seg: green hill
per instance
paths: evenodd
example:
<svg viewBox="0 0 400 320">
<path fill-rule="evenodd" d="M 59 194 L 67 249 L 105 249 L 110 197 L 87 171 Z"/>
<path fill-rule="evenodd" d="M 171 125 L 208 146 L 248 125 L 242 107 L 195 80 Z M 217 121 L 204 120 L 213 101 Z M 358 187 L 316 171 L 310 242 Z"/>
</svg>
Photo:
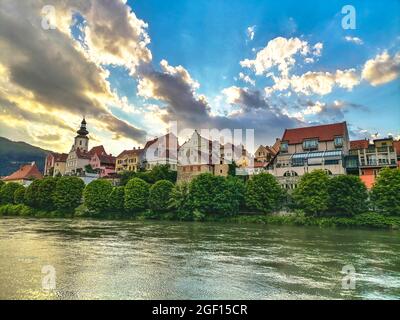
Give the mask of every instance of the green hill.
<svg viewBox="0 0 400 320">
<path fill-rule="evenodd" d="M 30 163 L 35 161 L 40 171 L 43 172 L 44 168 L 45 160 L 46 156 L 50 151 L 45 150 L 38 147 L 33 146 L 24 142 L 15 142 L 5 138 L 0 137 L 0 176 L 6 176 L 19 169 L 21 165 Z"/>
</svg>

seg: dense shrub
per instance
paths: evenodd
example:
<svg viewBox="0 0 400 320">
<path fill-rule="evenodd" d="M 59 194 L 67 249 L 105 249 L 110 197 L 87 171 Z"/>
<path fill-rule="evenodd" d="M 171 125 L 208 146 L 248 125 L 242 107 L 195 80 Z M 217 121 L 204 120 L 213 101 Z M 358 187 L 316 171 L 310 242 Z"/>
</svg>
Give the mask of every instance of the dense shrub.
<svg viewBox="0 0 400 320">
<path fill-rule="evenodd" d="M 301 177 L 298 187 L 294 190 L 293 194 L 293 198 L 298 208 L 304 210 L 306 213 L 316 215 L 324 213 L 328 208 L 329 195 L 328 192 L 329 176 L 322 170 L 315 170 L 314 172 L 308 173 Z"/>
<path fill-rule="evenodd" d="M 190 203 L 189 187 L 189 183 L 185 182 L 182 182 L 175 185 L 171 193 L 170 198 L 168 205 L 168 208 L 174 210 L 177 216 L 181 220 L 192 220 L 193 216 L 192 209 Z"/>
<path fill-rule="evenodd" d="M 279 209 L 283 205 L 284 195 L 284 190 L 280 186 L 275 177 L 270 174 L 265 173 L 261 173 L 252 177 L 246 184 L 246 191 L 245 195 L 246 205 L 248 208 L 266 213 Z"/>
<path fill-rule="evenodd" d="M 24 201 L 25 204 L 33 208 L 39 208 L 40 206 L 39 190 L 42 180 L 34 180 L 27 188 L 25 192 Z"/>
<path fill-rule="evenodd" d="M 129 213 L 136 213 L 141 211 L 147 208 L 148 204 L 149 190 L 149 184 L 143 180 L 139 178 L 132 178 L 127 184 L 125 188 L 125 193 L 124 204 L 125 210 Z"/>
<path fill-rule="evenodd" d="M 189 201 L 192 210 L 208 214 L 216 214 L 229 215 L 238 213 L 240 199 L 236 199 L 235 183 L 228 183 L 226 178 L 219 176 L 215 176 L 209 173 L 205 173 L 199 175 L 192 180 L 190 184 Z"/>
<path fill-rule="evenodd" d="M 56 188 L 58 178 L 48 177 L 47 177 L 42 180 L 41 181 L 38 187 L 37 195 L 38 207 L 45 210 L 53 210 L 56 208 L 54 202 L 54 196 Z"/>
<path fill-rule="evenodd" d="M 110 195 L 109 204 L 109 209 L 111 212 L 118 213 L 123 213 L 124 211 L 124 201 L 125 191 L 125 187 L 121 186 L 119 187 L 114 187 Z"/>
<path fill-rule="evenodd" d="M 24 200 L 26 188 L 23 186 L 21 185 L 15 190 L 14 195 L 14 203 L 17 204 L 24 204 Z"/>
<path fill-rule="evenodd" d="M 94 211 L 96 213 L 104 213 L 108 209 L 109 205 L 109 199 L 112 192 L 113 188 L 110 182 L 102 179 L 98 179 L 91 182 L 85 187 L 83 195 L 84 195 L 84 203 L 86 207 L 90 210 Z"/>
<path fill-rule="evenodd" d="M 82 198 L 82 193 L 85 186 L 84 181 L 77 177 L 67 177 L 65 176 L 58 179 L 56 186 L 56 190 L 54 196 L 54 203 L 57 209 L 63 211 L 71 212 L 80 205 Z"/>
<path fill-rule="evenodd" d="M 160 212 L 169 210 L 168 209 L 168 205 L 174 185 L 173 183 L 167 180 L 160 180 L 155 183 L 155 184 L 151 186 L 150 190 L 149 203 L 149 207 L 154 211 L 160 211 Z"/>
<path fill-rule="evenodd" d="M 152 170 L 146 171 L 142 171 L 143 169 L 137 172 L 127 171 L 120 173 L 120 182 L 121 186 L 125 186 L 131 179 L 135 178 L 139 178 L 143 180 L 148 183 L 153 184 L 158 181 L 163 180 L 168 180 L 175 184 L 177 177 L 177 172 L 170 169 L 169 165 L 155 165 Z"/>
<path fill-rule="evenodd" d="M 380 171 L 376 181 L 372 188 L 371 197 L 372 202 L 377 211 L 390 215 L 400 215 L 400 169 L 393 169 L 385 168 Z"/>
<path fill-rule="evenodd" d="M 365 212 L 367 209 L 367 202 L 368 196 L 367 189 L 365 185 L 358 176 L 346 175 L 340 175 L 329 179 L 328 188 L 329 201 L 328 202 L 329 211 L 336 213 L 349 215 L 351 216 Z"/>
<path fill-rule="evenodd" d="M 14 195 L 15 191 L 21 187 L 21 185 L 17 183 L 13 182 L 11 182 L 2 186 L 0 190 L 0 198 L 1 204 L 13 204 L 14 202 Z"/>
<path fill-rule="evenodd" d="M 6 183 L 2 180 L 0 180 L 0 193 L 1 191 L 2 186 L 6 185 L 4 184 Z M 1 198 L 0 201 L 1 203 Z"/>
</svg>

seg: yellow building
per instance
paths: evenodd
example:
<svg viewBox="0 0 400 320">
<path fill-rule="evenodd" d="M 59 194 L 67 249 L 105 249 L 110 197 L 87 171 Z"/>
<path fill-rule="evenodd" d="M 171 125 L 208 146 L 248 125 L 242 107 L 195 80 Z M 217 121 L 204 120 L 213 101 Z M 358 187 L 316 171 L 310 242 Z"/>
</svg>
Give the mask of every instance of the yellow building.
<svg viewBox="0 0 400 320">
<path fill-rule="evenodd" d="M 120 173 L 124 171 L 132 171 L 136 172 L 139 171 L 142 166 L 144 150 L 139 148 L 137 149 L 135 148 L 131 150 L 126 150 L 121 153 L 121 154 L 117 156 L 116 161 L 116 173 Z"/>
</svg>

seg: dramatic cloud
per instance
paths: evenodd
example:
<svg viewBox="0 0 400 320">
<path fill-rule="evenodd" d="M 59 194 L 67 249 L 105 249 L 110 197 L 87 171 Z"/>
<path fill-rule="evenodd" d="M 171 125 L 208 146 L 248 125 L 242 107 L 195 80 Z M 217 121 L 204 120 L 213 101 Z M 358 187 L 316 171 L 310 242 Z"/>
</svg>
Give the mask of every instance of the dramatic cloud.
<svg viewBox="0 0 400 320">
<path fill-rule="evenodd" d="M 109 107 L 119 103 L 119 98 L 111 90 L 107 80 L 108 74 L 100 63 L 124 64 L 132 70 L 140 61 L 147 62 L 151 57 L 145 46 L 146 38 L 143 34 L 143 23 L 136 19 L 121 0 L 79 1 L 19 1 L 3 0 L 0 5 L 0 107 L 4 118 L 6 114 L 10 122 L 15 121 L 26 126 L 32 126 L 32 122 L 45 126 L 71 130 L 68 121 L 84 115 L 91 119 L 91 123 L 105 129 L 106 133 L 112 134 L 114 138 L 127 138 L 137 141 L 144 141 L 145 132 L 119 119 L 110 112 Z M 73 14 L 78 12 L 87 18 L 87 25 L 85 31 L 89 36 L 89 53 L 72 36 L 69 28 L 73 20 Z M 56 13 L 56 29 L 43 29 L 41 12 L 44 5 L 53 5 Z"/>
<path fill-rule="evenodd" d="M 362 105 L 351 103 L 346 101 L 334 100 L 333 102 L 329 103 L 319 101 L 305 100 L 299 99 L 297 106 L 294 107 L 298 109 L 296 116 L 304 120 L 305 117 L 311 118 L 313 117 L 323 122 L 343 121 L 345 117 L 345 113 L 349 112 L 351 110 L 357 110 L 368 111 L 368 108 Z"/>
<path fill-rule="evenodd" d="M 365 64 L 362 71 L 362 75 L 363 79 L 367 80 L 371 85 L 376 86 L 384 84 L 394 80 L 399 77 L 400 71 L 400 52 L 396 53 L 394 56 L 390 56 L 385 50 L 382 54 L 378 55 L 373 59 L 368 60 Z"/>
<path fill-rule="evenodd" d="M 199 85 L 190 75 L 186 69 L 181 66 L 173 67 L 164 60 L 160 63 L 162 71 L 150 70 L 144 71 L 138 85 L 138 94 L 148 99 L 156 99 L 166 104 L 164 106 L 153 110 L 153 118 L 159 117 L 165 123 L 169 121 L 177 121 L 179 129 L 188 128 L 247 129 L 255 129 L 256 141 L 265 143 L 266 136 L 273 142 L 274 138 L 280 136 L 284 128 L 294 126 L 300 122 L 283 114 L 276 107 L 270 107 L 260 91 L 236 87 L 224 88 L 223 93 L 228 104 L 239 107 L 239 110 L 233 111 L 226 116 L 212 116 L 210 107 L 206 97 L 197 93 Z"/>
<path fill-rule="evenodd" d="M 357 37 L 346 36 L 345 39 L 347 42 L 351 42 L 358 45 L 362 45 L 364 43 L 363 40 Z"/>
<path fill-rule="evenodd" d="M 241 66 L 254 70 L 257 75 L 261 75 L 269 71 L 276 66 L 282 75 L 287 76 L 291 67 L 296 63 L 295 55 L 299 55 L 305 57 L 311 55 L 320 56 L 322 48 L 322 43 L 318 43 L 311 49 L 307 41 L 303 41 L 298 38 L 291 38 L 287 39 L 282 37 L 278 37 L 268 42 L 267 46 L 258 52 L 255 59 L 253 60 L 246 59 L 240 62 Z"/>
</svg>

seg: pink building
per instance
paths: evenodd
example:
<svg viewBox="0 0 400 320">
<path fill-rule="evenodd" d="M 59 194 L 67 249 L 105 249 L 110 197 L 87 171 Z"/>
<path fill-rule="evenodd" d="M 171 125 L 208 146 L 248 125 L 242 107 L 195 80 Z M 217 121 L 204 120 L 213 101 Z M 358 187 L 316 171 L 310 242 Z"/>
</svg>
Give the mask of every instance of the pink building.
<svg viewBox="0 0 400 320">
<path fill-rule="evenodd" d="M 117 158 L 107 154 L 104 152 L 100 152 L 102 153 L 94 153 L 90 159 L 90 163 L 91 167 L 99 173 L 100 177 L 106 177 L 110 175 L 115 173 L 115 169 L 116 159 Z"/>
</svg>

